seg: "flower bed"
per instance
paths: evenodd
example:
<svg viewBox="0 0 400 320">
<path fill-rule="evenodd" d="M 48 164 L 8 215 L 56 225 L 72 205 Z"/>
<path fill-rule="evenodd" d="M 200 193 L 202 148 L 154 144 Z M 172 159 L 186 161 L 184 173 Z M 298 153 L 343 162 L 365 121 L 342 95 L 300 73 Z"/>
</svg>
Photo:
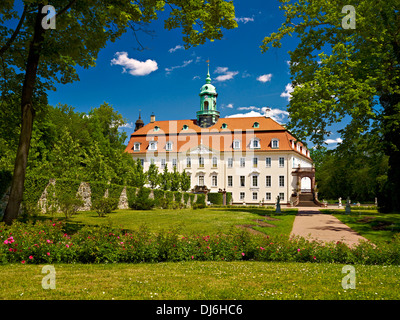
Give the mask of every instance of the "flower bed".
<svg viewBox="0 0 400 320">
<path fill-rule="evenodd" d="M 150 232 L 144 227 L 134 232 L 102 226 L 85 226 L 77 232 L 69 235 L 64 232 L 65 224 L 56 220 L 47 222 L 27 223 L 16 222 L 11 226 L 0 225 L 0 263 L 53 263 L 57 262 L 70 263 L 100 263 L 123 262 L 137 263 L 143 262 L 184 261 L 196 260 L 205 261 L 229 261 L 240 260 L 273 261 L 314 262 L 374 264 L 400 264 L 400 237 L 396 236 L 391 242 L 374 246 L 369 242 L 362 242 L 357 247 L 351 248 L 341 242 L 322 245 L 316 242 L 298 238 L 288 239 L 284 236 L 254 236 L 243 230 L 233 230 L 227 234 L 182 236 L 176 231 L 166 232 L 155 234 Z"/>
</svg>

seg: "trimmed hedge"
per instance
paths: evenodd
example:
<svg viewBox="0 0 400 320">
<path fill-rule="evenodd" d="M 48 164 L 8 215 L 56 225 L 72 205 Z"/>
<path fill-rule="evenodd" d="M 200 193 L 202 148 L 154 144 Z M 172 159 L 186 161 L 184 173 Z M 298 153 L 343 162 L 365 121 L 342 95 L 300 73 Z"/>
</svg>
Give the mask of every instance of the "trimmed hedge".
<svg viewBox="0 0 400 320">
<path fill-rule="evenodd" d="M 219 192 L 217 193 L 207 193 L 208 199 L 209 202 L 210 200 L 211 204 L 218 205 L 223 205 L 223 194 Z"/>
</svg>

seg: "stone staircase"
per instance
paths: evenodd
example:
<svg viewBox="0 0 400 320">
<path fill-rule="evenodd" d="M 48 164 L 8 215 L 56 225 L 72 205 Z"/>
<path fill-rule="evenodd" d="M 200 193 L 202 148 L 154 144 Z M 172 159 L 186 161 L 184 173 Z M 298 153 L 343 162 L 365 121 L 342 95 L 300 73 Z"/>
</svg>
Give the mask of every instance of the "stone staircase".
<svg viewBox="0 0 400 320">
<path fill-rule="evenodd" d="M 313 194 L 311 193 L 303 193 L 299 194 L 299 202 L 297 205 L 297 207 L 319 207 L 319 205 L 314 202 Z"/>
</svg>

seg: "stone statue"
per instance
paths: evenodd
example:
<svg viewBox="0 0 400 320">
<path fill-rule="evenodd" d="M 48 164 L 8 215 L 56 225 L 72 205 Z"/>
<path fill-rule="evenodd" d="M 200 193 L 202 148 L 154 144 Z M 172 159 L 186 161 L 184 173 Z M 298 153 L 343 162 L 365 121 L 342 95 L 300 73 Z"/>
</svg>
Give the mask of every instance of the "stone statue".
<svg viewBox="0 0 400 320">
<path fill-rule="evenodd" d="M 280 197 L 278 195 L 277 197 L 276 212 L 277 213 L 281 213 L 280 201 Z"/>
<path fill-rule="evenodd" d="M 349 214 L 351 213 L 350 200 L 348 196 L 346 203 L 345 212 L 345 214 Z"/>
<path fill-rule="evenodd" d="M 339 200 L 339 204 L 338 207 L 341 208 L 342 208 L 342 199 L 340 196 L 338 200 Z"/>
</svg>

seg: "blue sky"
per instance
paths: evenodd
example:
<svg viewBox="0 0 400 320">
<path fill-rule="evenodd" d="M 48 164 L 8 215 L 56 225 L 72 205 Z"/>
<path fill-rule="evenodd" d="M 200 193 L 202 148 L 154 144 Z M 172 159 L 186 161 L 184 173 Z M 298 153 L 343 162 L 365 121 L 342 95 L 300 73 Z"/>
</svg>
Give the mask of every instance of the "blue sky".
<svg viewBox="0 0 400 320">
<path fill-rule="evenodd" d="M 222 117 L 259 112 L 264 107 L 270 107 L 284 124 L 287 119 L 285 113 L 288 102 L 288 85 L 291 81 L 287 62 L 290 58 L 288 52 L 296 47 L 296 38 L 285 38 L 280 49 L 273 48 L 263 55 L 260 48 L 263 38 L 279 28 L 284 18 L 283 11 L 279 10 L 279 2 L 274 0 L 234 0 L 238 24 L 238 28 L 231 30 L 225 30 L 223 39 L 185 50 L 183 46 L 181 30 L 166 31 L 162 26 L 166 13 L 159 14 L 159 20 L 149 24 L 149 30 L 154 31 L 154 38 L 140 31 L 137 35 L 140 41 L 147 49 L 142 51 L 137 50 L 138 44 L 130 31 L 114 43 L 110 43 L 100 53 L 95 67 L 88 69 L 78 69 L 80 81 L 65 85 L 57 84 L 57 91 L 49 93 L 49 103 L 54 106 L 59 103 L 71 105 L 78 111 L 86 112 L 106 101 L 127 119 L 128 124 L 125 129 L 129 136 L 133 131 L 132 125 L 137 120 L 140 108 L 143 120 L 147 123 L 153 111 L 157 120 L 194 119 L 199 106 L 199 88 L 204 84 L 207 71 L 206 59 L 210 59 L 210 75 L 218 93 L 217 107 Z"/>
</svg>

